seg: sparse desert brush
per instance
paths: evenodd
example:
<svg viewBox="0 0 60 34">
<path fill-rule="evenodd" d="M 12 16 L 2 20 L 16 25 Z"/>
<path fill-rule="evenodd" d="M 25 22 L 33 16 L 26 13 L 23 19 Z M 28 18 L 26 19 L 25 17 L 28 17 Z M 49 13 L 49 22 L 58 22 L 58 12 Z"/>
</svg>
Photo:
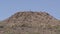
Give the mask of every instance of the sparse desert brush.
<svg viewBox="0 0 60 34">
<path fill-rule="evenodd" d="M 16 13 L 7 19 L 2 22 L 0 22 L 0 31 L 1 33 L 0 34 L 2 33 L 3 34 L 60 34 L 60 27 L 59 23 L 60 25 L 60 20 L 58 20 L 47 13 L 45 12 L 20 12 Z M 2 31 L 4 32 L 1 32 Z"/>
</svg>

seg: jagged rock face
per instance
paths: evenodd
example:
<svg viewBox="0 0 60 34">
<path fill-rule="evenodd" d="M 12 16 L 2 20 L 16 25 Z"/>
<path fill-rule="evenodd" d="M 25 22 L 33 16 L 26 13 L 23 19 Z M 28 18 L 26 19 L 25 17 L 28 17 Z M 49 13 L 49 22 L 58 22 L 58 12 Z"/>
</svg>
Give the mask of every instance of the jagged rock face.
<svg viewBox="0 0 60 34">
<path fill-rule="evenodd" d="M 16 13 L 10 17 L 8 19 L 4 20 L 5 23 L 3 25 L 6 25 L 4 26 L 5 27 L 5 30 L 3 30 L 4 32 L 3 34 L 5 34 L 6 33 L 7 34 L 8 31 L 10 32 L 8 34 L 12 33 L 12 34 L 57 34 L 58 32 L 57 29 L 55 29 L 56 28 L 55 26 L 57 26 L 57 25 L 60 26 L 60 21 L 57 20 L 57 19 L 55 19 L 54 17 L 45 12 L 18 12 Z M 2 27 L 2 26 L 1 27 Z M 58 27 L 57 27 L 58 28 Z M 6 31 L 6 32 L 5 32 Z"/>
</svg>

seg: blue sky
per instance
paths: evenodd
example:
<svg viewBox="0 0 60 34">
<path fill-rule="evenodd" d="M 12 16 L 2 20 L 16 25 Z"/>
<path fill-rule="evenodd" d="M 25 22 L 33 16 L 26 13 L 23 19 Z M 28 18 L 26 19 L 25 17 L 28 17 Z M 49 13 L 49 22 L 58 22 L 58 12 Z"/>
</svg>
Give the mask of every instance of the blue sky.
<svg viewBox="0 0 60 34">
<path fill-rule="evenodd" d="M 13 14 L 19 11 L 29 11 L 31 9 L 33 11 L 45 11 L 52 15 L 53 16 L 58 19 L 60 19 L 60 0 L 0 0 L 0 20 L 3 20 L 9 17 Z"/>
</svg>

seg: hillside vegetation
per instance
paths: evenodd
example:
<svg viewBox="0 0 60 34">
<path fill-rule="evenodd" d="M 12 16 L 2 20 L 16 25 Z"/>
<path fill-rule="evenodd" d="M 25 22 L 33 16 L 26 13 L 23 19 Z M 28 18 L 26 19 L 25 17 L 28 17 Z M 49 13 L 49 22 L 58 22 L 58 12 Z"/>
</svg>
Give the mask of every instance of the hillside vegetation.
<svg viewBox="0 0 60 34">
<path fill-rule="evenodd" d="M 55 18 L 49 14 L 45 12 L 31 12 L 27 11 L 25 12 L 18 12 L 13 15 L 10 17 L 6 19 L 1 22 L 0 23 L 0 34 L 60 34 L 60 20 L 59 20 Z"/>
</svg>

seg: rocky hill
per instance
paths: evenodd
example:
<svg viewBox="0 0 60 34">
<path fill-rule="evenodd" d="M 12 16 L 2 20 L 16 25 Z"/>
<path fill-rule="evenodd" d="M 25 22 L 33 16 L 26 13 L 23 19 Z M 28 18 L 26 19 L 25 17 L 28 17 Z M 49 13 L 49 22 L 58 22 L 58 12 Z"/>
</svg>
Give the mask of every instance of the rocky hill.
<svg viewBox="0 0 60 34">
<path fill-rule="evenodd" d="M 13 15 L 5 20 L 1 22 L 3 23 L 0 23 L 0 31 L 1 33 L 0 34 L 60 34 L 60 20 L 59 20 L 55 18 L 49 14 L 45 12 L 36 12 L 28 11 L 24 12 L 25 11 L 21 12 L 18 12 Z"/>
</svg>

